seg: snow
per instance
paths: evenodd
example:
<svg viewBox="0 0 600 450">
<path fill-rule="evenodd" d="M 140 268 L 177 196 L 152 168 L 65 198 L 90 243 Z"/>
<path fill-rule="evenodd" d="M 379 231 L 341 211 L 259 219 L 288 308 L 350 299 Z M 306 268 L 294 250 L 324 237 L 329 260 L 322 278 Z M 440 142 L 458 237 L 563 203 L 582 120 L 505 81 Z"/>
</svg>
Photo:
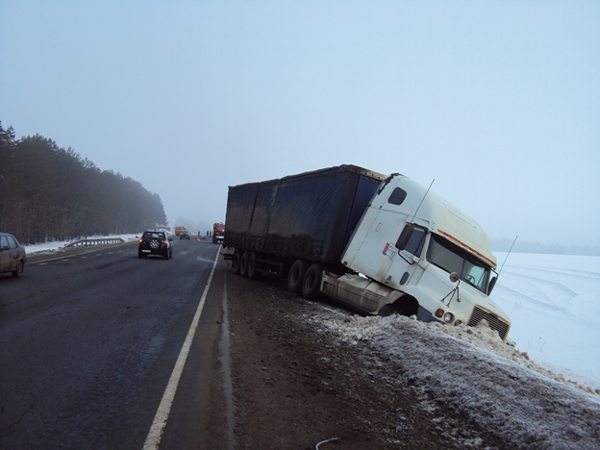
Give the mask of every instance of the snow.
<svg viewBox="0 0 600 450">
<path fill-rule="evenodd" d="M 531 362 L 523 353 L 503 343 L 486 325 L 471 329 L 464 327 L 455 338 L 456 327 L 428 324 L 403 316 L 375 317 L 350 316 L 332 308 L 325 307 L 319 314 L 311 314 L 305 319 L 313 322 L 319 331 L 332 334 L 344 344 L 353 346 L 367 358 L 377 355 L 381 363 L 391 366 L 393 372 L 397 373 L 401 383 L 413 385 L 427 395 L 422 406 L 435 412 L 435 405 L 427 397 L 454 409 L 467 419 L 495 432 L 513 448 L 540 449 L 591 449 L 600 447 L 600 396 L 568 383 Z M 463 340 L 466 334 L 471 342 Z"/>
<path fill-rule="evenodd" d="M 27 255 L 37 254 L 42 253 L 48 253 L 55 252 L 64 247 L 75 240 L 71 241 L 54 241 L 38 244 L 25 246 L 26 251 Z M 100 238 L 116 238 L 121 237 L 125 242 L 134 240 L 139 239 L 142 233 L 137 234 L 125 234 L 121 235 L 101 236 L 89 236 L 85 238 L 91 239 Z"/>
<path fill-rule="evenodd" d="M 535 361 L 556 372 L 598 388 L 600 387 L 600 327 L 596 319 L 600 317 L 600 257 L 588 256 L 525 254 L 510 254 L 492 295 L 493 298 L 512 320 L 510 336 L 517 344 L 518 349 L 527 353 Z M 503 262 L 506 254 L 498 254 L 498 260 Z"/>
</svg>

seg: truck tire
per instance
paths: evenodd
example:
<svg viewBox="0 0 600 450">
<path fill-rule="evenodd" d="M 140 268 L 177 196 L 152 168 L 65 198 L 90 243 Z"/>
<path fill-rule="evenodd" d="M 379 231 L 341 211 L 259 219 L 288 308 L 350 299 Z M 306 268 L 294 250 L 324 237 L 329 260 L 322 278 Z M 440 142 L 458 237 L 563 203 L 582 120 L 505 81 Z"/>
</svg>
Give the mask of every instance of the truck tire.
<svg viewBox="0 0 600 450">
<path fill-rule="evenodd" d="M 287 280 L 287 287 L 288 291 L 296 293 L 301 293 L 305 272 L 306 274 L 307 263 L 303 260 L 299 259 L 295 261 L 290 269 Z"/>
<path fill-rule="evenodd" d="M 417 300 L 409 296 L 405 296 L 405 297 L 398 299 L 395 303 L 384 306 L 379 310 L 378 315 L 383 316 L 387 316 L 395 314 L 411 317 L 410 316 L 417 314 L 419 305 Z"/>
<path fill-rule="evenodd" d="M 249 257 L 248 252 L 244 251 L 240 259 L 239 272 L 241 276 L 245 277 L 247 276 L 248 258 Z"/>
<path fill-rule="evenodd" d="M 254 280 L 258 278 L 259 278 L 260 274 L 257 269 L 258 261 L 257 262 L 257 257 L 255 252 L 251 252 L 247 263 L 247 274 L 248 278 Z"/>
<path fill-rule="evenodd" d="M 322 269 L 320 263 L 313 263 L 307 270 L 304 277 L 302 285 L 302 296 L 307 299 L 312 300 L 316 298 L 319 294 L 322 276 Z"/>
<path fill-rule="evenodd" d="M 232 269 L 235 274 L 239 274 L 240 272 L 240 267 L 241 251 L 237 249 L 236 249 L 232 258 Z"/>
</svg>

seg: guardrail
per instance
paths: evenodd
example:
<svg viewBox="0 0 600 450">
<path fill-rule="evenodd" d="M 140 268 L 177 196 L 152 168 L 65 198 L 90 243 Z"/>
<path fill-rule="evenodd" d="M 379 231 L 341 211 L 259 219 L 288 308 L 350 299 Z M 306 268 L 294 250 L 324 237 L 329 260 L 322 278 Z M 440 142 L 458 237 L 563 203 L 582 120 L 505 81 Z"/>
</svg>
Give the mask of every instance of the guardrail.
<svg viewBox="0 0 600 450">
<path fill-rule="evenodd" d="M 103 245 L 117 244 L 126 242 L 122 238 L 118 237 L 114 238 L 102 238 L 84 239 L 80 239 L 72 242 L 66 245 L 66 247 L 92 246 Z"/>
</svg>

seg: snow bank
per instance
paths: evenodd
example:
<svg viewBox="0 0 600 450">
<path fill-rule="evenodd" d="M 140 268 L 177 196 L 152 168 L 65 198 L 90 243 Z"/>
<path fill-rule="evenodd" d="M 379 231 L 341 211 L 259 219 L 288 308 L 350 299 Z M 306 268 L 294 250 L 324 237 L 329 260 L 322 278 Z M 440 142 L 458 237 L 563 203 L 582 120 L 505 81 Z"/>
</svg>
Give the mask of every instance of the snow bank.
<svg viewBox="0 0 600 450">
<path fill-rule="evenodd" d="M 30 255 L 38 253 L 43 253 L 54 252 L 66 246 L 73 241 L 54 241 L 38 244 L 25 246 L 26 251 L 27 255 Z M 126 242 L 139 239 L 140 234 L 127 234 L 123 235 L 103 236 L 88 236 L 89 239 L 100 238 L 106 237 L 113 238 L 121 237 Z"/>
<path fill-rule="evenodd" d="M 382 355 L 382 364 L 396 364 L 405 381 L 412 384 L 437 401 L 441 401 L 487 429 L 492 430 L 516 448 L 588 449 L 600 448 L 600 398 L 590 390 L 582 390 L 570 385 L 565 379 L 533 363 L 527 355 L 501 342 L 497 334 L 485 326 L 476 328 L 456 327 L 428 324 L 404 317 L 368 317 L 350 316 L 330 310 L 310 318 L 319 330 L 331 334 L 347 345 L 356 346 L 357 350 L 372 354 Z"/>
</svg>

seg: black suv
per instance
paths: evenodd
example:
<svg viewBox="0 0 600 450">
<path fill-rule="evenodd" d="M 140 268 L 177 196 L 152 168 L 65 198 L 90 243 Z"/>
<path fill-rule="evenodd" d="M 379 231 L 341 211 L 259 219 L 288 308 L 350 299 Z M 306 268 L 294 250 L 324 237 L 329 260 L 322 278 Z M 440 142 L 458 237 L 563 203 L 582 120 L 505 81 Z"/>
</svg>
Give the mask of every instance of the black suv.
<svg viewBox="0 0 600 450">
<path fill-rule="evenodd" d="M 146 230 L 139 241 L 138 255 L 139 259 L 144 258 L 148 255 L 161 255 L 167 259 L 172 258 L 172 244 L 167 235 L 164 231 L 160 231 Z"/>
</svg>

